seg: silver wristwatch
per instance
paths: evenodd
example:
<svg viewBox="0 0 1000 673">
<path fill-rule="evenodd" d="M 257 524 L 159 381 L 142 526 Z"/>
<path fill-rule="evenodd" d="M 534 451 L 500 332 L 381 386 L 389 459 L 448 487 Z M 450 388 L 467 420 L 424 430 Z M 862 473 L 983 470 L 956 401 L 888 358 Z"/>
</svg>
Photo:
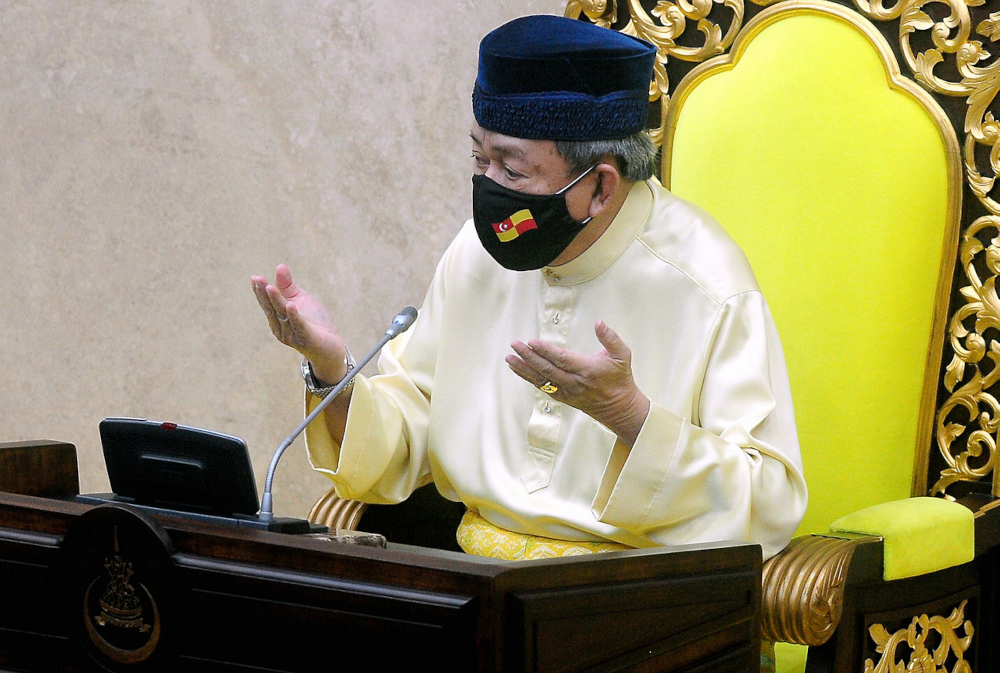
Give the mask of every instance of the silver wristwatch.
<svg viewBox="0 0 1000 673">
<path fill-rule="evenodd" d="M 339 381 L 332 385 L 324 387 L 319 387 L 310 363 L 308 359 L 303 359 L 301 370 L 302 376 L 309 393 L 321 399 L 326 397 L 339 385 Z M 345 347 L 346 352 L 345 359 L 345 363 L 347 370 L 345 377 L 349 376 L 355 367 L 356 362 L 349 349 Z M 353 379 L 341 392 L 342 393 L 352 388 L 354 383 Z"/>
</svg>

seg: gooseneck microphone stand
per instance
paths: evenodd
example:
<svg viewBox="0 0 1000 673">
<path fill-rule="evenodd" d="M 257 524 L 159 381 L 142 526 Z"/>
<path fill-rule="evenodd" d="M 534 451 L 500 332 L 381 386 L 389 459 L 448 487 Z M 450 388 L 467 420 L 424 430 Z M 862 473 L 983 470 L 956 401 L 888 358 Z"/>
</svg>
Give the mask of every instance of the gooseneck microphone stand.
<svg viewBox="0 0 1000 673">
<path fill-rule="evenodd" d="M 395 316 L 391 324 L 380 341 L 337 385 L 288 437 L 280 445 L 272 458 L 267 474 L 260 512 L 258 518 L 261 522 L 270 523 L 275 521 L 272 498 L 272 482 L 277 465 L 283 453 L 288 447 L 325 408 L 334 399 L 347 387 L 361 369 L 379 352 L 386 343 L 405 331 L 410 327 L 417 317 L 417 310 L 412 307 L 406 307 Z"/>
</svg>

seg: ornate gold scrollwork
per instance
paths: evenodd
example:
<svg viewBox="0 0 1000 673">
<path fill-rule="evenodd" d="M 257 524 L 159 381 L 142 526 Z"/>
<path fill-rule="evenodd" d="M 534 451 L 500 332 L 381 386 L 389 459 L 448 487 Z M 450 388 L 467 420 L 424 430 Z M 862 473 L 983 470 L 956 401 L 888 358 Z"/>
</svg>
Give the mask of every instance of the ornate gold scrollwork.
<svg viewBox="0 0 1000 673">
<path fill-rule="evenodd" d="M 617 0 L 569 0 L 564 16 L 576 18 L 581 13 L 585 14 L 590 21 L 602 27 L 609 28 L 614 21 L 617 14 Z"/>
<path fill-rule="evenodd" d="M 674 2 L 660 0 L 648 14 L 638 0 L 629 0 L 629 10 L 635 34 L 655 45 L 664 63 L 670 55 L 685 61 L 702 62 L 708 58 L 725 52 L 732 44 L 743 23 L 744 7 L 742 0 L 678 0 Z M 677 39 L 686 32 L 688 21 L 697 22 L 697 30 L 703 34 L 702 44 L 695 46 L 683 46 L 677 43 Z M 709 18 L 715 4 L 726 7 L 733 12 L 733 17 L 724 35 L 720 24 Z"/>
<path fill-rule="evenodd" d="M 950 396 L 938 411 L 936 429 L 938 450 L 948 465 L 932 489 L 932 493 L 943 492 L 952 482 L 980 480 L 993 472 L 993 494 L 998 496 L 995 466 L 997 430 L 1000 426 L 1000 405 L 990 391 L 1000 378 L 1000 344 L 985 335 L 987 330 L 1000 328 L 1000 305 L 995 286 L 1000 269 L 1000 249 L 997 236 L 1000 232 L 1000 204 L 991 196 L 1000 164 L 1000 128 L 990 109 L 1000 89 L 1000 59 L 985 67 L 976 65 L 992 55 L 979 40 L 968 40 L 955 49 L 957 70 L 962 80 L 938 87 L 949 95 L 967 96 L 963 158 L 967 183 L 972 193 L 989 214 L 972 221 L 963 235 L 961 262 L 967 284 L 959 289 L 965 303 L 956 310 L 950 320 L 949 333 L 953 356 L 946 370 L 945 386 Z M 1000 36 L 1000 13 L 994 13 L 977 25 L 976 33 L 994 43 Z M 970 425 L 977 423 L 979 427 L 966 434 L 967 426 L 955 421 L 952 411 L 957 408 L 965 409 Z M 988 172 L 984 175 L 977 160 L 977 149 L 988 148 Z M 987 247 L 980 237 L 992 231 L 994 235 Z M 974 329 L 969 330 L 963 322 L 975 315 Z M 970 29 L 967 25 L 958 35 L 968 37 Z M 968 0 L 971 6 L 981 4 L 981 0 Z M 967 14 L 952 13 L 957 17 L 968 20 Z M 964 444 L 955 445 L 958 437 L 964 437 Z M 934 56 L 924 60 L 933 67 Z M 987 272 L 982 279 L 977 268 Z"/>
<path fill-rule="evenodd" d="M 946 95 L 955 96 L 967 95 L 963 84 L 949 81 L 934 74 L 935 67 L 946 60 L 944 54 L 959 54 L 959 61 L 968 52 L 971 23 L 968 7 L 982 4 L 986 0 L 899 0 L 887 9 L 882 0 L 871 2 L 867 0 L 855 0 L 856 5 L 862 13 L 870 19 L 880 21 L 900 20 L 899 34 L 901 50 L 908 66 L 913 71 L 915 78 L 930 90 Z M 910 37 L 928 29 L 934 47 L 914 54 Z M 922 10 L 929 5 L 944 5 L 950 10 L 949 15 L 938 21 Z"/>
<path fill-rule="evenodd" d="M 966 302 L 952 315 L 949 326 L 949 336 L 954 356 L 945 371 L 944 384 L 950 395 L 937 414 L 936 440 L 942 456 L 948 464 L 931 490 L 931 494 L 944 493 L 948 486 L 958 481 L 976 480 L 987 476 L 993 468 L 996 449 L 995 435 L 1000 425 L 1000 404 L 989 391 L 1000 379 L 1000 344 L 993 340 L 988 345 L 982 334 L 989 328 L 1000 329 L 1000 304 L 995 285 L 1000 259 L 1000 218 L 985 216 L 977 219 L 964 233 L 960 253 L 961 265 L 969 284 L 959 290 Z M 953 449 L 953 443 L 967 431 L 967 424 L 956 422 L 954 410 L 964 410 L 969 423 L 978 422 L 980 428 L 970 433 L 964 449 Z M 975 263 L 979 257 L 985 257 L 985 266 L 991 274 L 985 281 L 981 279 Z M 991 229 L 996 233 L 988 247 L 981 242 L 979 235 Z M 986 357 L 994 364 L 985 376 L 978 365 Z M 975 321 L 972 331 L 966 327 L 965 320 L 974 317 Z M 970 380 L 959 386 L 965 379 L 967 366 L 971 371 Z"/>
<path fill-rule="evenodd" d="M 877 664 L 868 658 L 865 663 L 864 673 L 903 673 L 907 671 L 919 671 L 923 673 L 972 673 L 972 668 L 963 655 L 970 646 L 974 631 L 972 623 L 963 617 L 967 601 L 963 601 L 948 617 L 921 615 L 913 619 L 908 627 L 891 634 L 880 624 L 873 624 L 868 631 L 876 645 L 876 651 L 882 655 Z M 908 662 L 896 662 L 897 650 L 900 645 L 905 645 L 910 652 Z M 938 634 L 937 644 L 932 650 L 928 650 L 928 638 L 933 632 Z M 946 668 L 950 654 L 954 656 L 954 663 L 951 669 Z M 961 628 L 965 635 L 960 637 L 957 632 Z"/>
<path fill-rule="evenodd" d="M 662 124 L 669 102 L 670 83 L 665 66 L 671 57 L 686 61 L 700 62 L 724 52 L 731 46 L 743 23 L 744 0 L 659 0 L 651 10 L 647 11 L 638 0 L 626 0 L 629 18 L 619 32 L 642 38 L 657 47 L 657 56 L 654 65 L 654 77 L 650 85 L 650 102 L 661 101 L 661 125 L 649 131 L 658 146 L 662 144 L 664 130 Z M 576 18 L 582 13 L 595 24 L 608 27 L 615 22 L 618 14 L 617 0 L 569 0 L 565 16 Z M 693 46 L 681 44 L 677 41 L 688 29 L 689 22 L 696 22 L 696 28 L 701 34 L 700 44 Z M 724 31 L 721 20 L 711 17 L 715 6 L 727 7 L 732 14 Z M 758 0 L 757 5 L 769 4 L 777 0 Z"/>
<path fill-rule="evenodd" d="M 855 541 L 817 536 L 804 536 L 795 539 L 779 554 L 765 562 L 763 567 L 762 636 L 765 640 L 811 645 L 821 645 L 829 639 L 836 629 L 842 615 L 844 586 L 847 570 L 856 547 Z"/>
</svg>

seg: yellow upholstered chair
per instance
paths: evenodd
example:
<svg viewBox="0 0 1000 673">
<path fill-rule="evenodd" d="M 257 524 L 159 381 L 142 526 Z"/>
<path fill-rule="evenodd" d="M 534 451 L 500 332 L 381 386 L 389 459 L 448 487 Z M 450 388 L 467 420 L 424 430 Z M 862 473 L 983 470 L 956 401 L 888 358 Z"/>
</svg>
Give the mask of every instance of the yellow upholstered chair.
<svg viewBox="0 0 1000 673">
<path fill-rule="evenodd" d="M 787 358 L 810 497 L 807 516 L 791 546 L 764 565 L 763 637 L 808 646 L 809 671 L 992 670 L 994 657 L 997 523 L 993 464 L 1000 416 L 996 383 L 1000 376 L 1000 303 L 993 285 L 1000 266 L 1000 205 L 990 196 L 1000 155 L 1000 128 L 990 113 L 999 87 L 1000 3 L 956 0 L 839 4 L 820 0 L 695 2 L 570 1 L 566 14 L 637 35 L 658 46 L 657 76 L 651 87 L 654 134 L 662 143 L 663 185 L 711 212 L 746 251 L 771 308 Z M 778 642 L 778 670 L 802 670 L 806 656 Z"/>
</svg>

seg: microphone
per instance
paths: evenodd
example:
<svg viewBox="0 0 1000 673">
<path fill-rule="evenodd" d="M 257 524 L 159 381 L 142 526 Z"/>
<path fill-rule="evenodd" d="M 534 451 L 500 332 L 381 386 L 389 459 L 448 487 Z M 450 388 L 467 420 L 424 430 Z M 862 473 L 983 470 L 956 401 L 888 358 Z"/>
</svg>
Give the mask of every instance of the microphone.
<svg viewBox="0 0 1000 673">
<path fill-rule="evenodd" d="M 332 400 L 338 396 L 368 362 L 381 350 L 386 343 L 407 330 L 417 318 L 418 313 L 415 308 L 408 306 L 397 314 L 382 338 L 378 343 L 337 385 L 287 438 L 280 445 L 273 456 L 268 469 L 259 517 L 260 521 L 269 523 L 274 521 L 272 496 L 272 484 L 275 471 L 280 458 L 286 449 L 325 408 Z"/>
<path fill-rule="evenodd" d="M 386 332 L 390 339 L 405 331 L 410 327 L 417 317 L 417 311 L 415 308 L 408 306 L 395 316 L 390 326 Z"/>
</svg>

